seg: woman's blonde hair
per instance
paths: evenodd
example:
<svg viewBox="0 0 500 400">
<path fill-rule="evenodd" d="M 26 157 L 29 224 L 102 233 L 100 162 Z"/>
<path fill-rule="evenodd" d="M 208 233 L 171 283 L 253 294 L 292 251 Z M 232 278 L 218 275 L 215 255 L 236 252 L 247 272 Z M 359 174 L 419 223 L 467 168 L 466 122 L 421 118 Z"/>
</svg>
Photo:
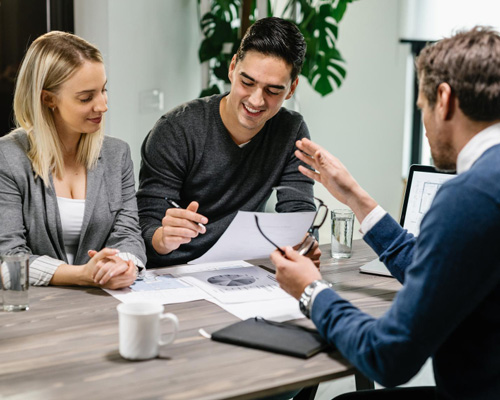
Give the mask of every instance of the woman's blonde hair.
<svg viewBox="0 0 500 400">
<path fill-rule="evenodd" d="M 102 55 L 96 47 L 75 35 L 69 33 L 53 31 L 38 37 L 30 46 L 21 65 L 17 79 L 14 100 L 14 114 L 17 126 L 22 128 L 27 132 L 30 144 L 28 156 L 32 164 L 35 175 L 41 177 L 46 186 L 50 186 L 50 172 L 61 179 L 64 173 L 64 167 L 62 145 L 56 130 L 53 114 L 47 105 L 42 102 L 42 89 L 56 93 L 64 83 L 87 61 L 103 63 Z M 82 135 L 77 150 L 77 161 L 89 169 L 95 165 L 99 156 L 103 139 L 103 128 L 93 133 Z"/>
</svg>

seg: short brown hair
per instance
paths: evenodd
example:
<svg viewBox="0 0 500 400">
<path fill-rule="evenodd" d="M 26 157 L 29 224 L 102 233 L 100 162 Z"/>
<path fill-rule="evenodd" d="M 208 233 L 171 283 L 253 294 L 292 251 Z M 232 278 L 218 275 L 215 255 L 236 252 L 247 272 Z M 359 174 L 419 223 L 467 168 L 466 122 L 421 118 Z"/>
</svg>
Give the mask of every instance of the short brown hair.
<svg viewBox="0 0 500 400">
<path fill-rule="evenodd" d="M 436 104 L 438 85 L 444 82 L 448 83 L 459 102 L 459 107 L 468 118 L 475 121 L 492 121 L 500 119 L 500 37 L 499 33 L 488 27 L 477 26 L 468 31 L 462 31 L 449 38 L 444 39 L 423 49 L 416 62 L 417 71 L 420 82 L 420 89 L 427 99 L 431 108 Z"/>
</svg>

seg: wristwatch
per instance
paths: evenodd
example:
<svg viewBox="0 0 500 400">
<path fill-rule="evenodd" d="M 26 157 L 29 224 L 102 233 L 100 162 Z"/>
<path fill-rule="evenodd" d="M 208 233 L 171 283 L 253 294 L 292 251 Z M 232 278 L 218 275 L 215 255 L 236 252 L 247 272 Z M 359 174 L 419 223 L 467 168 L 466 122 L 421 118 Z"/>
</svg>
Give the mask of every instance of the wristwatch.
<svg viewBox="0 0 500 400">
<path fill-rule="evenodd" d="M 311 305 L 311 300 L 314 292 L 318 289 L 323 288 L 331 288 L 332 286 L 330 283 L 323 279 L 319 280 L 316 280 L 309 284 L 304 290 L 299 300 L 299 307 L 301 312 L 308 318 L 310 318 L 311 309 L 312 303 Z"/>
</svg>

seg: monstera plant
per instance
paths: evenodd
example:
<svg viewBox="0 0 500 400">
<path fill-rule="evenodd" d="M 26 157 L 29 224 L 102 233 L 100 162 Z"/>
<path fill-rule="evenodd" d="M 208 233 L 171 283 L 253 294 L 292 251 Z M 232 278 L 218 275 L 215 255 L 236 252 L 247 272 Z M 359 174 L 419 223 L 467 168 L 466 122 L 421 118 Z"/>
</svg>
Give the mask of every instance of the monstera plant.
<svg viewBox="0 0 500 400">
<path fill-rule="evenodd" d="M 276 15 L 295 22 L 303 34 L 307 44 L 307 51 L 303 68 L 301 73 L 308 81 L 316 92 L 324 96 L 339 88 L 346 76 L 345 62 L 336 46 L 339 32 L 339 23 L 345 14 L 348 4 L 356 0 L 286 0 L 281 15 L 273 14 L 272 3 L 268 1 L 268 16 Z M 200 17 L 200 26 L 204 36 L 199 49 L 199 56 L 200 62 L 209 62 L 210 76 L 208 86 L 202 91 L 201 96 L 212 94 L 220 92 L 221 83 L 229 83 L 228 76 L 228 69 L 232 56 L 236 51 L 240 43 L 242 34 L 257 18 L 256 0 L 210 0 L 210 11 Z"/>
</svg>

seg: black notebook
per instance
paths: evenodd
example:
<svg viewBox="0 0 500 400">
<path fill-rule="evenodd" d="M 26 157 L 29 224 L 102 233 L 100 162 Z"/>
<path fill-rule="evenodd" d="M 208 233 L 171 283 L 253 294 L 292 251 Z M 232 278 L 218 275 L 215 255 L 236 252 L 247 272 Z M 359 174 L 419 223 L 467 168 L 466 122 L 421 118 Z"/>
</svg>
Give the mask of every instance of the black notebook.
<svg viewBox="0 0 500 400">
<path fill-rule="evenodd" d="M 260 349 L 301 358 L 308 358 L 329 347 L 320 336 L 317 331 L 288 323 L 280 323 L 266 320 L 260 317 L 256 317 L 241 321 L 214 332 L 211 336 L 212 340 Z"/>
</svg>

